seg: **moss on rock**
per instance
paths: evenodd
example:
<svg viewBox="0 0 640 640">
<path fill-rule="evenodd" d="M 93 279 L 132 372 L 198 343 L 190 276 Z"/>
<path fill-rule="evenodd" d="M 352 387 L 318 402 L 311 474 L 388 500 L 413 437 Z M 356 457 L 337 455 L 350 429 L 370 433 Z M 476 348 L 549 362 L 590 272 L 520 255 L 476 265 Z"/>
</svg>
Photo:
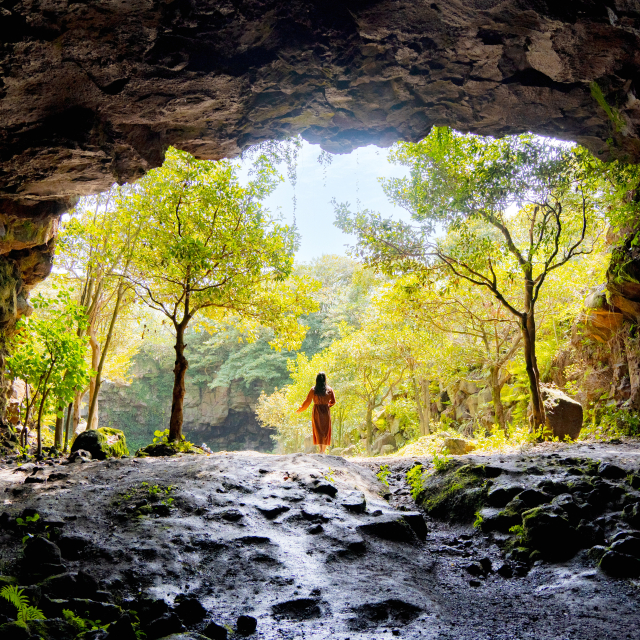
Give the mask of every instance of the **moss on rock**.
<svg viewBox="0 0 640 640">
<path fill-rule="evenodd" d="M 78 435 L 75 439 L 70 451 L 85 450 L 89 452 L 94 459 L 103 460 L 110 458 L 118 458 L 129 455 L 124 433 L 120 430 L 107 427 L 103 427 L 96 430 L 88 430 Z"/>
<path fill-rule="evenodd" d="M 416 499 L 430 516 L 444 518 L 459 522 L 473 522 L 476 513 L 486 502 L 486 498 L 489 487 L 488 474 L 495 477 L 492 468 L 488 468 L 484 465 L 474 465 L 470 464 L 456 467 L 449 465 L 443 470 L 423 478 L 423 489 Z"/>
</svg>

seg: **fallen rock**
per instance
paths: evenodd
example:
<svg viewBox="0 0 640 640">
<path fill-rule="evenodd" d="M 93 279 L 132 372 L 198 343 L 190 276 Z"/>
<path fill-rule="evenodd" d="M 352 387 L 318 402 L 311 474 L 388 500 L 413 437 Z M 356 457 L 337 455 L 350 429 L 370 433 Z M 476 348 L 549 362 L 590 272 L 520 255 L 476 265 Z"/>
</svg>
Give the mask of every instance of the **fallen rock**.
<svg viewBox="0 0 640 640">
<path fill-rule="evenodd" d="M 630 505 L 628 505 L 624 508 L 622 516 L 624 520 L 626 520 L 632 527 L 640 528 L 640 502 Z"/>
<path fill-rule="evenodd" d="M 539 507 L 522 513 L 522 518 L 525 542 L 531 549 L 540 551 L 545 558 L 555 560 L 563 560 L 572 556 L 578 548 L 578 539 L 576 530 L 572 527 L 567 519 L 543 507 Z"/>
<path fill-rule="evenodd" d="M 396 542 L 408 543 L 412 543 L 416 541 L 416 536 L 411 526 L 400 517 L 396 516 L 382 516 L 372 522 L 359 525 L 357 528 L 361 533 L 371 535 L 383 539 Z"/>
<path fill-rule="evenodd" d="M 93 459 L 102 460 L 115 457 L 118 458 L 129 455 L 126 443 L 126 438 L 123 432 L 117 429 L 107 427 L 103 427 L 98 429 L 84 431 L 76 437 L 71 448 L 71 452 L 82 450 L 88 451 L 91 455 Z"/>
<path fill-rule="evenodd" d="M 214 622 L 212 622 L 204 629 L 203 634 L 210 640 L 227 640 L 228 636 L 228 632 L 226 628 Z"/>
<path fill-rule="evenodd" d="M 278 504 L 276 505 L 269 505 L 257 506 L 256 509 L 263 515 L 270 520 L 274 519 L 283 513 L 288 512 L 290 509 L 290 507 L 286 505 Z"/>
<path fill-rule="evenodd" d="M 331 483 L 325 480 L 315 479 L 310 482 L 308 487 L 310 491 L 321 494 L 327 495 L 331 497 L 335 497 L 337 495 L 338 491 L 337 487 Z"/>
<path fill-rule="evenodd" d="M 423 514 L 419 512 L 404 512 L 401 517 L 411 528 L 419 540 L 425 540 L 428 533 L 428 529 Z"/>
<path fill-rule="evenodd" d="M 500 486 L 491 488 L 487 495 L 487 502 L 491 507 L 502 508 L 506 506 L 514 497 L 524 491 L 524 487 L 517 485 L 512 485 L 508 486 Z"/>
<path fill-rule="evenodd" d="M 78 463 L 86 463 L 92 461 L 92 456 L 90 452 L 83 449 L 79 449 L 71 452 L 67 460 L 67 464 Z"/>
<path fill-rule="evenodd" d="M 254 617 L 247 615 L 242 615 L 237 618 L 236 628 L 237 632 L 243 635 L 251 635 L 256 631 L 257 627 L 257 621 Z"/>
<path fill-rule="evenodd" d="M 31 634 L 26 624 L 22 622 L 15 621 L 0 625 L 0 637 L 3 640 L 28 640 L 31 638 Z"/>
<path fill-rule="evenodd" d="M 476 445 L 462 438 L 446 438 L 443 443 L 442 447 L 442 451 L 451 455 L 464 455 L 476 449 Z"/>
<path fill-rule="evenodd" d="M 576 440 L 580 433 L 583 421 L 583 410 L 581 404 L 556 388 L 547 386 L 543 386 L 541 389 L 546 415 L 546 427 L 550 430 L 552 437 L 557 438 L 561 441 L 565 441 L 567 439 Z"/>
<path fill-rule="evenodd" d="M 602 462 L 598 467 L 598 475 L 604 478 L 613 480 L 625 478 L 628 474 L 625 470 L 618 466 L 611 463 L 606 462 Z"/>
<path fill-rule="evenodd" d="M 42 564 L 53 565 L 61 565 L 61 553 L 59 548 L 56 544 L 45 538 L 38 536 L 29 539 L 26 543 L 24 550 L 24 564 L 25 568 L 35 569 L 39 568 Z"/>
<path fill-rule="evenodd" d="M 203 620 L 207 616 L 207 611 L 197 598 L 193 597 L 186 597 L 180 598 L 179 595 L 176 599 L 178 605 L 174 607 L 175 612 L 185 625 L 189 626 L 197 623 Z"/>
<path fill-rule="evenodd" d="M 137 636 L 132 623 L 128 615 L 125 615 L 114 623 L 109 626 L 107 640 L 138 640 Z"/>
<path fill-rule="evenodd" d="M 604 572 L 613 577 L 625 578 L 640 577 L 640 560 L 632 556 L 612 550 L 608 550 L 600 560 L 599 566 Z"/>
<path fill-rule="evenodd" d="M 363 493 L 354 491 L 344 496 L 340 503 L 348 511 L 355 513 L 362 513 L 366 512 L 366 499 Z"/>
<path fill-rule="evenodd" d="M 163 638 L 168 634 L 178 634 L 186 630 L 176 614 L 172 612 L 168 612 L 145 626 L 144 630 L 148 640 L 158 640 L 159 638 Z"/>
</svg>

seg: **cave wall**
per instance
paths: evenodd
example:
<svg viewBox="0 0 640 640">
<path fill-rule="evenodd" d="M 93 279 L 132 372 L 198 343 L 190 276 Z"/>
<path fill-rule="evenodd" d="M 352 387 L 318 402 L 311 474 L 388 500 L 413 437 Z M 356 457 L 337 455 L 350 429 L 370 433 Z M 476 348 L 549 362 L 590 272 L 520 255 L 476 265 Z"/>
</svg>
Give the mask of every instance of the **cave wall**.
<svg viewBox="0 0 640 640">
<path fill-rule="evenodd" d="M 214 451 L 236 451 L 247 450 L 270 452 L 274 447 L 272 436 L 276 431 L 261 426 L 257 421 L 255 410 L 260 390 L 248 391 L 240 381 L 234 382 L 230 385 L 209 389 L 207 385 L 195 384 L 188 380 L 184 406 L 184 418 L 183 431 L 187 439 L 198 445 L 204 443 Z M 99 397 L 100 424 L 124 431 L 131 449 L 135 450 L 150 443 L 156 430 L 164 428 L 169 422 L 173 376 L 171 370 L 158 367 L 135 367 L 130 385 L 106 382 L 102 385 Z M 86 418 L 87 409 L 85 405 L 82 414 Z M 85 399 L 88 403 L 88 393 Z"/>
<path fill-rule="evenodd" d="M 433 125 L 451 125 L 461 130 L 494 135 L 531 131 L 577 141 L 605 159 L 611 152 L 636 160 L 640 159 L 638 86 L 640 63 L 640 4 L 635 0 L 594 1 L 498 0 L 421 1 L 413 0 L 0 0 L 0 341 L 8 335 L 20 314 L 29 310 L 25 294 L 50 271 L 58 218 L 79 196 L 97 192 L 115 182 L 134 180 L 162 162 L 165 150 L 171 144 L 205 158 L 231 157 L 250 144 L 296 132 L 332 152 L 346 152 L 369 143 L 388 145 L 399 139 L 415 141 L 425 136 Z"/>
</svg>

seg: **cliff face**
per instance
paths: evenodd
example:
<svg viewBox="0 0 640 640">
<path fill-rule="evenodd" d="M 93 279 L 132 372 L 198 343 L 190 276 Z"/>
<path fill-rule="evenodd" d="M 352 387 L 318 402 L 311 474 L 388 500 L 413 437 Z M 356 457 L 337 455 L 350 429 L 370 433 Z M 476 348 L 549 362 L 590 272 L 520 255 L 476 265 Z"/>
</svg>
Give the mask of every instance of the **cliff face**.
<svg viewBox="0 0 640 640">
<path fill-rule="evenodd" d="M 240 383 L 233 383 L 228 387 L 218 387 L 212 390 L 204 386 L 188 384 L 184 410 L 184 430 L 186 438 L 196 444 L 206 443 L 213 451 L 238 451 L 247 450 L 270 452 L 274 446 L 271 436 L 274 432 L 259 425 L 254 410 L 258 395 L 247 392 Z M 102 425 L 124 430 L 132 451 L 151 442 L 157 429 L 162 429 L 162 425 L 168 425 L 171 405 L 171 386 L 173 378 L 171 371 L 156 370 L 135 376 L 131 385 L 103 384 L 100 394 L 100 419 Z"/>
</svg>

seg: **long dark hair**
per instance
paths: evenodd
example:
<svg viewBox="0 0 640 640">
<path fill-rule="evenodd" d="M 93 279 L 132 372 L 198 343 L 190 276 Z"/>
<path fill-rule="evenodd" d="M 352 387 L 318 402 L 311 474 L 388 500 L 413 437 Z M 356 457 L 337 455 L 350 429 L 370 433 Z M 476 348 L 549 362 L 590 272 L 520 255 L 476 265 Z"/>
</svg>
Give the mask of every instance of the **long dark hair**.
<svg viewBox="0 0 640 640">
<path fill-rule="evenodd" d="M 319 372 L 316 377 L 316 381 L 315 385 L 314 390 L 317 395 L 322 396 L 327 393 L 326 378 L 326 374 L 323 372 Z"/>
</svg>

